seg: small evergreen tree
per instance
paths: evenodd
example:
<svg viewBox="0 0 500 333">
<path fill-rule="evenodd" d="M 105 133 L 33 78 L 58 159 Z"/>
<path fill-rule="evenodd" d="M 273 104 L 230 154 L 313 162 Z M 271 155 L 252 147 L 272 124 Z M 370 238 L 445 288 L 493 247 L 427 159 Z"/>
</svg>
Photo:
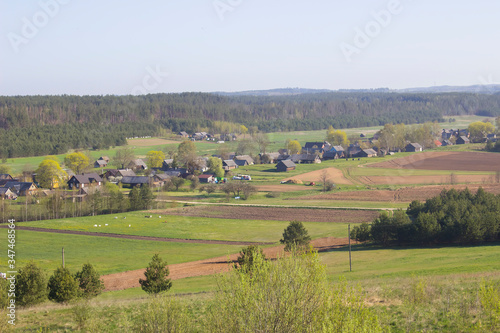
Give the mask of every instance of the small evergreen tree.
<svg viewBox="0 0 500 333">
<path fill-rule="evenodd" d="M 99 274 L 91 264 L 87 263 L 82 266 L 82 270 L 76 273 L 75 278 L 79 285 L 80 290 L 84 298 L 89 298 L 94 297 L 100 294 L 104 288 L 104 285 L 101 279 Z"/>
<path fill-rule="evenodd" d="M 37 265 L 34 261 L 31 261 L 22 268 L 19 269 L 17 277 L 16 286 L 17 291 L 16 298 L 16 303 L 23 306 L 29 306 L 41 303 L 47 299 L 47 282 L 46 277 L 42 270 Z"/>
<path fill-rule="evenodd" d="M 153 203 L 155 197 L 154 196 L 152 191 L 150 187 L 146 185 L 143 185 L 140 189 L 139 194 L 140 194 L 142 206 L 141 209 L 150 209 Z"/>
<path fill-rule="evenodd" d="M 280 243 L 285 244 L 285 251 L 291 251 L 295 247 L 300 248 L 304 248 L 308 245 L 310 241 L 310 237 L 302 222 L 298 221 L 291 221 L 288 227 L 284 230 L 283 237 L 280 241 Z"/>
<path fill-rule="evenodd" d="M 169 270 L 166 261 L 164 261 L 160 258 L 159 254 L 155 254 L 152 259 L 144 274 L 146 279 L 140 279 L 139 282 L 142 289 L 146 292 L 150 294 L 158 294 L 162 292 L 167 291 L 171 288 L 172 284 L 171 280 L 167 278 L 169 274 Z"/>
<path fill-rule="evenodd" d="M 242 249 L 238 258 L 237 259 L 238 264 L 237 268 L 246 272 L 251 271 L 252 268 L 254 263 L 254 259 L 258 256 L 262 258 L 263 259 L 265 259 L 265 254 L 264 256 L 263 250 L 256 245 L 251 245 L 247 247 Z"/>
<path fill-rule="evenodd" d="M 49 299 L 59 303 L 67 302 L 77 297 L 79 288 L 77 282 L 67 268 L 59 267 L 49 279 L 48 288 L 49 293 L 48 295 Z"/>
<path fill-rule="evenodd" d="M 143 206 L 143 203 L 139 188 L 138 189 L 135 185 L 129 193 L 128 198 L 129 196 L 130 210 L 132 211 L 141 210 Z"/>
</svg>

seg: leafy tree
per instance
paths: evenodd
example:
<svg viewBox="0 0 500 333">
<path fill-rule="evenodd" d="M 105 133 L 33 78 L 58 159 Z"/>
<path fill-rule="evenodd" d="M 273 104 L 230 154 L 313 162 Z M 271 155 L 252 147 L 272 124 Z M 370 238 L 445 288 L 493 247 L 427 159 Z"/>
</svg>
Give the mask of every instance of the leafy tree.
<svg viewBox="0 0 500 333">
<path fill-rule="evenodd" d="M 39 304 L 47 299 L 47 281 L 44 273 L 34 261 L 30 261 L 23 267 L 19 269 L 16 283 L 16 303 L 23 306 L 29 306 Z"/>
<path fill-rule="evenodd" d="M 333 145 L 341 145 L 345 147 L 349 145 L 350 141 L 348 140 L 346 132 L 341 130 L 336 130 L 331 126 L 330 125 L 327 131 L 326 141 Z"/>
<path fill-rule="evenodd" d="M 247 133 L 248 133 L 248 128 L 244 125 L 240 125 L 239 130 L 240 133 L 244 135 Z"/>
<path fill-rule="evenodd" d="M 79 289 L 77 281 L 75 280 L 73 276 L 67 268 L 60 267 L 55 270 L 53 275 L 50 278 L 48 284 L 48 295 L 49 299 L 59 303 L 67 302 L 77 297 L 78 297 Z"/>
<path fill-rule="evenodd" d="M 76 174 L 80 174 L 88 168 L 90 164 L 90 160 L 89 159 L 84 153 L 80 152 L 73 152 L 75 153 L 68 154 L 64 159 L 64 164 Z"/>
<path fill-rule="evenodd" d="M 148 185 L 144 185 L 140 188 L 140 192 L 139 194 L 141 198 L 142 205 L 141 209 L 149 209 L 151 208 L 155 198 L 151 189 Z"/>
<path fill-rule="evenodd" d="M 122 148 L 124 149 L 117 150 L 115 157 L 113 159 L 113 164 L 119 169 L 123 169 L 131 163 L 135 158 L 134 152 L 133 149 L 129 148 Z"/>
<path fill-rule="evenodd" d="M 209 172 L 214 174 L 216 177 L 220 178 L 224 177 L 224 172 L 222 164 L 222 160 L 216 157 L 209 157 L 207 165 L 208 169 L 209 167 Z"/>
<path fill-rule="evenodd" d="M 130 209 L 132 211 L 140 210 L 144 208 L 144 203 L 141 195 L 140 190 L 137 186 L 134 186 L 131 190 L 128 195 L 129 199 Z"/>
<path fill-rule="evenodd" d="M 258 147 L 259 151 L 261 154 L 265 154 L 268 146 L 270 145 L 270 141 L 268 135 L 264 133 L 256 133 L 253 137 L 254 140 Z"/>
<path fill-rule="evenodd" d="M 359 242 L 362 242 L 370 240 L 370 227 L 367 223 L 363 223 L 360 225 L 352 228 L 350 238 L 354 239 Z"/>
<path fill-rule="evenodd" d="M 301 144 L 296 140 L 292 140 L 288 142 L 287 147 L 289 154 L 293 155 L 294 154 L 300 153 L 300 152 L 302 148 Z"/>
<path fill-rule="evenodd" d="M 0 164 L 0 174 L 10 174 L 11 170 L 10 166 L 9 166 L 5 164 Z"/>
<path fill-rule="evenodd" d="M 52 157 L 47 157 L 40 163 L 36 172 L 36 179 L 41 186 L 41 187 L 48 188 L 52 189 L 56 187 L 60 187 L 63 183 L 63 182 L 67 177 L 67 173 L 62 169 L 57 161 Z"/>
<path fill-rule="evenodd" d="M 94 297 L 100 294 L 104 288 L 104 284 L 100 277 L 99 273 L 95 269 L 90 263 L 82 265 L 82 270 L 77 272 L 75 275 L 75 278 L 77 281 L 83 297 L 88 298 Z"/>
<path fill-rule="evenodd" d="M 157 294 L 168 291 L 172 287 L 172 283 L 169 278 L 168 280 L 169 270 L 167 266 L 167 262 L 162 260 L 158 254 L 154 254 L 151 261 L 144 274 L 146 279 L 140 279 L 139 282 L 143 290 L 149 294 Z"/>
<path fill-rule="evenodd" d="M 248 155 L 253 154 L 253 153 L 255 150 L 255 144 L 253 140 L 247 139 L 241 139 L 240 141 L 239 139 L 238 145 L 236 149 L 236 154 L 239 155 Z"/>
<path fill-rule="evenodd" d="M 258 256 L 262 259 L 266 259 L 262 249 L 257 245 L 250 245 L 247 247 L 242 249 L 237 259 L 238 265 L 234 266 L 239 269 L 247 272 L 251 270 L 253 266 L 255 258 Z"/>
<path fill-rule="evenodd" d="M 162 167 L 163 162 L 165 159 L 165 153 L 161 151 L 149 151 L 146 156 L 147 161 L 146 163 L 149 169 Z"/>
<path fill-rule="evenodd" d="M 254 186 L 248 183 L 241 183 L 240 186 L 241 190 L 243 194 L 243 198 L 244 200 L 248 200 L 253 194 L 257 192 L 257 188 Z"/>
<path fill-rule="evenodd" d="M 478 121 L 470 124 L 469 123 L 468 129 L 472 142 L 480 142 L 485 138 L 487 134 L 490 134 L 495 132 L 495 128 L 493 124 L 490 122 L 486 122 Z"/>
<path fill-rule="evenodd" d="M 198 177 L 194 175 L 192 175 L 189 177 L 190 183 L 190 189 L 193 191 L 197 189 L 200 183 Z"/>
<path fill-rule="evenodd" d="M 182 164 L 185 164 L 189 156 L 196 155 L 196 146 L 194 142 L 189 140 L 185 140 L 179 144 L 177 152 L 177 156 L 179 160 Z"/>
<path fill-rule="evenodd" d="M 264 260 L 260 255 L 254 256 L 251 270 L 236 269 L 229 273 L 219 276 L 214 298 L 208 309 L 204 329 L 208 332 L 375 332 L 383 332 L 377 318 L 364 303 L 360 290 L 348 287 L 346 282 L 341 282 L 332 287 L 326 276 L 325 266 L 321 264 L 317 252 L 309 252 L 301 255 L 293 253 L 273 261 Z"/>
<path fill-rule="evenodd" d="M 280 241 L 280 243 L 285 244 L 285 251 L 290 251 L 294 248 L 306 248 L 309 243 L 311 239 L 309 235 L 302 222 L 298 221 L 291 221 L 288 227 L 284 230 L 283 237 Z"/>
<path fill-rule="evenodd" d="M 185 183 L 185 179 L 181 177 L 172 177 L 170 180 L 174 187 L 177 192 L 181 186 Z"/>
</svg>

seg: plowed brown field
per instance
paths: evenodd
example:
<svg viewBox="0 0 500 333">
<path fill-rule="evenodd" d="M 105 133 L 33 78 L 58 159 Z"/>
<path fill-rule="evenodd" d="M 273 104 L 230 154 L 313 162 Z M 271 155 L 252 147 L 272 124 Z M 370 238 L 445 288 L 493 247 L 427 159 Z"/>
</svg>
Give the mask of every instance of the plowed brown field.
<svg viewBox="0 0 500 333">
<path fill-rule="evenodd" d="M 422 152 L 384 162 L 367 165 L 367 167 L 388 168 L 418 169 L 425 170 L 439 170 L 462 171 L 481 171 L 494 172 L 500 170 L 500 154 L 495 153 L 471 152 Z"/>
<path fill-rule="evenodd" d="M 352 184 L 352 182 L 344 177 L 342 171 L 333 167 L 329 167 L 331 168 L 327 168 L 306 173 L 283 179 L 284 182 L 290 179 L 296 179 L 300 180 L 304 182 L 321 182 L 321 176 L 325 170 L 329 179 L 336 184 L 340 184 L 345 185 Z"/>
<path fill-rule="evenodd" d="M 193 216 L 202 217 L 233 219 L 268 220 L 281 221 L 286 221 L 297 220 L 311 222 L 357 223 L 360 223 L 372 220 L 379 215 L 376 211 L 360 210 L 342 210 L 320 209 L 281 208 L 273 207 L 224 206 L 196 206 L 194 207 L 185 207 L 181 209 L 163 211 L 163 214 L 168 215 Z"/>
<path fill-rule="evenodd" d="M 450 190 L 449 189 L 454 188 L 457 190 L 462 190 L 468 188 L 471 192 L 475 193 L 480 186 L 486 191 L 496 194 L 500 194 L 500 184 L 488 184 L 484 185 L 459 185 L 435 186 L 407 187 L 394 190 L 379 190 L 359 191 L 345 192 L 329 193 L 312 196 L 308 196 L 296 198 L 293 200 L 342 200 L 365 201 L 394 202 L 410 202 L 414 200 L 424 201 L 429 198 L 436 196 L 444 189 Z"/>
<path fill-rule="evenodd" d="M 190 277 L 209 275 L 228 271 L 232 268 L 232 264 L 237 260 L 238 254 L 219 257 L 187 263 L 169 265 L 170 275 L 168 277 L 174 280 Z M 144 269 L 130 271 L 101 276 L 105 286 L 105 291 L 120 290 L 137 287 L 139 287 L 139 279 L 144 277 Z M 341 247 L 348 244 L 348 238 L 337 238 L 330 237 L 313 240 L 311 243 L 318 251 L 326 251 Z M 283 255 L 283 245 L 264 249 L 264 253 L 267 258 L 275 258 L 279 255 Z"/>
</svg>

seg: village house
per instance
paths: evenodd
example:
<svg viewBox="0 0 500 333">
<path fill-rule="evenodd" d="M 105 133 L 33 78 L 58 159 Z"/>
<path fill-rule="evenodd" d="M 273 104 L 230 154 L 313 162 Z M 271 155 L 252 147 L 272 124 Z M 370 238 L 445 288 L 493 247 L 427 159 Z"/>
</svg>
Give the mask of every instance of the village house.
<svg viewBox="0 0 500 333">
<path fill-rule="evenodd" d="M 465 144 L 469 144 L 470 142 L 470 140 L 465 136 L 459 136 L 456 140 L 456 144 L 458 145 Z"/>
<path fill-rule="evenodd" d="M 18 197 L 17 194 L 12 191 L 11 190 L 10 188 L 2 187 L 0 187 L 0 198 L 5 199 L 15 199 Z"/>
<path fill-rule="evenodd" d="M 282 160 L 276 164 L 276 171 L 279 172 L 285 172 L 295 170 L 296 166 L 294 162 L 291 160 Z"/>
<path fill-rule="evenodd" d="M 327 160 L 330 159 L 334 159 L 343 158 L 347 155 L 345 155 L 345 151 L 343 147 L 339 145 L 340 146 L 330 146 L 328 150 L 326 150 L 323 154 L 323 159 Z"/>
<path fill-rule="evenodd" d="M 14 180 L 12 176 L 9 174 L 0 174 L 0 180 Z"/>
<path fill-rule="evenodd" d="M 294 155 L 291 155 L 290 159 L 295 163 L 302 163 L 300 164 L 309 163 L 321 163 L 321 159 L 320 159 L 319 155 L 315 154 L 298 154 Z"/>
<path fill-rule="evenodd" d="M 104 160 L 99 160 L 101 159 L 94 161 L 94 168 L 103 168 L 107 166 L 108 164 L 109 163 Z"/>
<path fill-rule="evenodd" d="M 182 131 L 177 134 L 183 138 L 188 138 L 189 136 L 189 134 L 187 132 L 183 131 Z"/>
<path fill-rule="evenodd" d="M 122 184 L 131 188 L 137 186 L 149 185 L 150 181 L 149 177 L 145 176 L 130 176 L 132 177 L 126 176 L 128 177 L 123 177 L 120 182 Z"/>
<path fill-rule="evenodd" d="M 238 168 L 238 165 L 232 160 L 223 160 L 222 165 L 224 170 L 227 171 Z"/>
<path fill-rule="evenodd" d="M 276 152 L 273 152 L 269 153 L 259 154 L 260 159 L 261 163 L 265 164 L 270 163 L 276 163 L 278 160 L 279 155 L 280 157 L 280 153 Z"/>
<path fill-rule="evenodd" d="M 198 178 L 200 183 L 213 183 L 215 180 L 214 175 L 210 174 L 201 174 L 203 175 L 199 175 Z"/>
<path fill-rule="evenodd" d="M 405 151 L 408 152 L 421 152 L 423 149 L 421 145 L 417 143 L 410 143 L 405 147 Z"/>
<path fill-rule="evenodd" d="M 327 144 L 329 146 L 328 142 L 306 142 L 303 148 L 302 147 L 302 152 L 306 154 L 323 153 L 323 150 Z"/>
<path fill-rule="evenodd" d="M 174 168 L 174 160 L 172 159 L 165 159 L 162 163 L 161 171 L 166 171 L 170 169 Z"/>
<path fill-rule="evenodd" d="M 103 181 L 103 179 L 96 173 L 90 173 L 86 174 L 78 175 L 73 175 L 67 182 L 69 189 L 77 188 L 77 189 L 90 186 L 101 186 Z"/>
<path fill-rule="evenodd" d="M 377 152 L 373 149 L 361 149 L 360 152 L 359 152 L 354 156 L 353 157 L 361 158 L 368 157 L 366 158 L 375 157 L 377 156 Z"/>
<path fill-rule="evenodd" d="M 449 140 L 443 140 L 442 143 L 443 148 L 445 146 L 450 146 L 454 144 Z"/>
<path fill-rule="evenodd" d="M 135 171 L 142 170 L 146 170 L 147 168 L 147 166 L 145 162 L 141 159 L 135 159 L 129 163 L 128 168 L 133 170 Z"/>
<path fill-rule="evenodd" d="M 135 172 L 133 170 L 129 169 L 118 169 L 120 170 L 114 169 L 110 169 L 105 172 L 101 177 L 113 183 L 118 183 L 123 177 L 128 176 L 136 176 Z"/>
<path fill-rule="evenodd" d="M 236 158 L 234 159 L 235 163 L 239 166 L 243 166 L 252 165 L 254 164 L 254 162 L 253 158 L 248 155 L 239 155 L 234 157 Z"/>
</svg>

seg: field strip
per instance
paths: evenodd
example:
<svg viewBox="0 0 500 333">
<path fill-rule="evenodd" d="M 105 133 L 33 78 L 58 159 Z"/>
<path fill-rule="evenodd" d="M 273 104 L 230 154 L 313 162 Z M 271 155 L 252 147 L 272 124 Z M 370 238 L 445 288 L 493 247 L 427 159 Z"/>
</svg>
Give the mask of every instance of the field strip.
<svg viewBox="0 0 500 333">
<path fill-rule="evenodd" d="M 232 254 L 230 255 L 190 262 L 177 264 L 168 265 L 170 271 L 169 278 L 175 280 L 192 277 L 216 274 L 229 271 L 237 260 L 238 254 Z M 139 287 L 139 279 L 144 278 L 145 269 L 129 271 L 100 276 L 105 284 L 105 291 L 111 291 Z M 341 238 L 327 237 L 312 240 L 311 245 L 320 252 L 328 251 L 348 245 L 348 238 Z M 283 255 L 284 246 L 281 245 L 263 249 L 265 256 L 271 259 Z"/>
<path fill-rule="evenodd" d="M 274 205 L 252 204 L 243 204 L 221 203 L 198 202 L 194 201 L 182 201 L 161 199 L 157 201 L 186 204 L 197 205 L 205 205 L 228 206 L 235 206 L 252 207 L 275 208 L 281 208 L 304 209 L 318 209 L 341 210 L 367 210 L 382 211 L 380 210 L 389 211 L 394 211 L 399 208 L 387 208 L 381 207 L 377 208 L 369 207 L 338 207 L 316 206 L 304 206 L 282 205 Z"/>
<path fill-rule="evenodd" d="M 122 234 L 104 233 L 91 232 L 68 230 L 52 229 L 40 228 L 36 227 L 16 226 L 16 229 L 21 230 L 33 231 L 38 232 L 43 232 L 64 234 L 79 235 L 90 236 L 107 237 L 116 238 L 137 240 L 156 241 L 168 242 L 187 243 L 208 244 L 231 245 L 265 245 L 276 244 L 273 242 L 268 243 L 262 242 L 247 242 L 233 241 L 211 240 L 184 239 L 172 238 L 168 238 L 148 236 L 126 235 Z M 7 228 L 7 225 L 0 225 L 0 228 Z"/>
</svg>

